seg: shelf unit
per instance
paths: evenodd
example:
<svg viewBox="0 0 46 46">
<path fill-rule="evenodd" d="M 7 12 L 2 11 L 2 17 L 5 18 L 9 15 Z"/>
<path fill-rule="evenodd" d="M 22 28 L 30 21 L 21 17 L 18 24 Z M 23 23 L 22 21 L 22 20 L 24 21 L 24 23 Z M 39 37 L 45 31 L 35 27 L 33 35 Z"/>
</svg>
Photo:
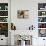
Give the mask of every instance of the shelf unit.
<svg viewBox="0 0 46 46">
<path fill-rule="evenodd" d="M 38 3 L 38 33 L 39 37 L 46 37 L 46 3 Z M 44 32 L 44 33 L 43 34 L 43 32 Z"/>
<path fill-rule="evenodd" d="M 8 19 L 8 3 L 0 3 L 0 28 L 1 32 L 0 30 L 0 35 L 5 35 L 5 37 L 8 37 L 8 22 L 9 24 Z"/>
</svg>

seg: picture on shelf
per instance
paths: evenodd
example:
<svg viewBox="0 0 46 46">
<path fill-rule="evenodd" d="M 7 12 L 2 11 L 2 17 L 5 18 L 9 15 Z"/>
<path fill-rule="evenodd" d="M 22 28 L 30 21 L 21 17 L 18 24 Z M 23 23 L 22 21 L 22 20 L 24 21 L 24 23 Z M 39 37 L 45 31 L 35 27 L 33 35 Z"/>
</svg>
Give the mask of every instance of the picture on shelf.
<svg viewBox="0 0 46 46">
<path fill-rule="evenodd" d="M 8 3 L 0 3 L 0 10 L 8 10 Z"/>
<path fill-rule="evenodd" d="M 38 10 L 46 10 L 46 3 L 38 3 Z"/>
<path fill-rule="evenodd" d="M 8 11 L 0 11 L 0 16 L 8 16 Z"/>
<path fill-rule="evenodd" d="M 5 35 L 5 37 L 8 37 L 8 23 L 0 23 L 0 35 Z"/>
<path fill-rule="evenodd" d="M 8 22 L 8 17 L 0 17 L 0 22 Z"/>
<path fill-rule="evenodd" d="M 25 17 L 25 19 L 29 18 L 29 10 L 18 10 L 17 13 L 17 18 L 24 19 Z"/>
<path fill-rule="evenodd" d="M 38 17 L 38 22 L 46 22 L 46 17 Z"/>
<path fill-rule="evenodd" d="M 39 36 L 40 37 L 46 37 L 46 29 L 39 29 L 39 34 L 38 32 Z"/>
<path fill-rule="evenodd" d="M 0 23 L 0 30 L 8 30 L 8 23 Z"/>
<path fill-rule="evenodd" d="M 5 6 L 5 10 L 8 10 L 8 6 Z"/>
<path fill-rule="evenodd" d="M 38 28 L 46 28 L 46 23 L 38 23 Z"/>
<path fill-rule="evenodd" d="M 46 16 L 46 11 L 38 11 L 38 16 Z"/>
</svg>

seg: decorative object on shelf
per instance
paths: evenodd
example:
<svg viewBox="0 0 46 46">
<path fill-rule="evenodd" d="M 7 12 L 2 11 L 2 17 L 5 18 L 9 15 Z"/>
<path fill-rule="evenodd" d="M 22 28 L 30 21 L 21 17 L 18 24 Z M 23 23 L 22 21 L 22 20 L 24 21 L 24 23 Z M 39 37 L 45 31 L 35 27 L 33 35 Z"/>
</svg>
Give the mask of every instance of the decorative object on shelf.
<svg viewBox="0 0 46 46">
<path fill-rule="evenodd" d="M 29 30 L 34 30 L 35 27 L 33 25 L 29 27 Z"/>
<path fill-rule="evenodd" d="M 8 10 L 8 3 L 0 3 L 0 10 Z"/>
<path fill-rule="evenodd" d="M 5 37 L 8 37 L 8 23 L 10 23 L 6 20 L 8 20 L 8 3 L 0 3 L 0 35 L 5 35 Z"/>
<path fill-rule="evenodd" d="M 45 8 L 46 10 L 46 5 Z"/>
<path fill-rule="evenodd" d="M 46 29 L 39 29 L 39 37 L 46 37 Z"/>
<path fill-rule="evenodd" d="M 21 19 L 22 18 L 23 18 L 27 19 L 29 16 L 29 10 L 18 10 L 17 13 L 17 17 Z"/>
<path fill-rule="evenodd" d="M 0 23 L 0 29 L 3 30 L 8 30 L 8 23 Z"/>
<path fill-rule="evenodd" d="M 0 22 L 9 22 L 7 21 L 8 17 L 0 17 Z"/>
<path fill-rule="evenodd" d="M 38 19 L 38 22 L 42 22 L 43 20 L 40 16 Z"/>
<path fill-rule="evenodd" d="M 43 40 L 45 40 L 44 38 Z"/>
<path fill-rule="evenodd" d="M 8 37 L 8 23 L 0 23 L 0 35 L 5 35 L 5 37 Z"/>
<path fill-rule="evenodd" d="M 39 23 L 38 26 L 38 28 L 46 28 L 46 23 L 41 24 L 43 23 Z"/>
<path fill-rule="evenodd" d="M 0 9 L 1 11 L 1 7 L 0 5 Z"/>
<path fill-rule="evenodd" d="M 38 22 L 46 22 L 46 17 L 38 17 Z"/>
<path fill-rule="evenodd" d="M 8 16 L 8 11 L 0 11 L 0 16 Z"/>
<path fill-rule="evenodd" d="M 38 10 L 46 10 L 46 3 L 38 3 Z"/>
<path fill-rule="evenodd" d="M 5 6 L 5 10 L 8 10 L 8 6 Z"/>
<path fill-rule="evenodd" d="M 45 15 L 45 12 L 42 12 L 42 15 Z"/>
<path fill-rule="evenodd" d="M 16 26 L 12 23 L 11 24 L 11 30 L 16 30 Z"/>
<path fill-rule="evenodd" d="M 46 3 L 38 3 L 38 30 L 39 34 L 38 32 L 39 36 L 40 37 L 46 37 L 46 28 L 45 30 L 46 26 Z"/>
<path fill-rule="evenodd" d="M 43 37 L 43 41 L 44 43 L 45 41 L 44 46 L 46 46 L 46 39 L 44 38 Z"/>
<path fill-rule="evenodd" d="M 46 11 L 38 11 L 38 16 L 46 16 Z"/>
<path fill-rule="evenodd" d="M 17 45 L 21 45 L 21 40 L 17 40 Z"/>
<path fill-rule="evenodd" d="M 40 10 L 44 10 L 44 8 L 40 8 Z"/>
<path fill-rule="evenodd" d="M 24 35 L 20 36 L 22 35 L 19 35 L 22 40 L 25 40 L 29 38 L 29 36 Z"/>
</svg>

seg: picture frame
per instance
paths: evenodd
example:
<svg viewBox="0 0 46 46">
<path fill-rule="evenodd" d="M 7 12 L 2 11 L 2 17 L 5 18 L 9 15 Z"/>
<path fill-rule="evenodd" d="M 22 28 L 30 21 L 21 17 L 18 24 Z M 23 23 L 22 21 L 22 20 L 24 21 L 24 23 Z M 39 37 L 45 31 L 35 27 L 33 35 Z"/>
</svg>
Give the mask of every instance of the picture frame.
<svg viewBox="0 0 46 46">
<path fill-rule="evenodd" d="M 20 19 L 28 19 L 29 17 L 29 10 L 18 10 L 17 13 L 17 18 Z"/>
</svg>

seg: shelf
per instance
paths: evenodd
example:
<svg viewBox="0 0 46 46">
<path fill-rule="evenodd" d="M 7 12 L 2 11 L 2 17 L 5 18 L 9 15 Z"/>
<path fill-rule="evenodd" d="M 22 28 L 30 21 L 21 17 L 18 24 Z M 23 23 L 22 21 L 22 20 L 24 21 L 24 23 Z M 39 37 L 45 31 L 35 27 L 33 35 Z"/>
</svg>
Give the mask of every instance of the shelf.
<svg viewBox="0 0 46 46">
<path fill-rule="evenodd" d="M 7 22 L 0 22 L 1 23 L 9 23 Z"/>
<path fill-rule="evenodd" d="M 8 20 L 8 3 L 0 3 L 0 28 L 1 32 L 0 30 L 0 35 L 5 35 L 5 37 L 8 37 L 8 27 L 9 29 L 8 25 L 9 21 Z"/>
<path fill-rule="evenodd" d="M 7 16 L 0 16 L 1 17 L 9 17 Z"/>
<path fill-rule="evenodd" d="M 40 23 L 46 23 L 46 22 L 37 22 Z"/>
<path fill-rule="evenodd" d="M 40 29 L 46 29 L 46 28 L 37 28 Z"/>
<path fill-rule="evenodd" d="M 40 17 L 46 17 L 46 15 L 42 16 L 37 16 Z"/>
<path fill-rule="evenodd" d="M 46 3 L 39 3 L 38 6 L 38 36 L 41 37 L 46 37 L 46 33 L 45 35 L 46 29 Z"/>
<path fill-rule="evenodd" d="M 37 10 L 40 11 L 46 11 L 46 10 Z"/>
<path fill-rule="evenodd" d="M 1 11 L 9 11 L 7 10 L 0 10 Z"/>
</svg>

